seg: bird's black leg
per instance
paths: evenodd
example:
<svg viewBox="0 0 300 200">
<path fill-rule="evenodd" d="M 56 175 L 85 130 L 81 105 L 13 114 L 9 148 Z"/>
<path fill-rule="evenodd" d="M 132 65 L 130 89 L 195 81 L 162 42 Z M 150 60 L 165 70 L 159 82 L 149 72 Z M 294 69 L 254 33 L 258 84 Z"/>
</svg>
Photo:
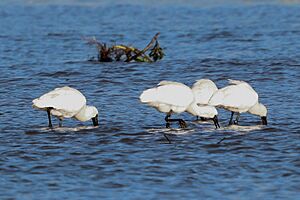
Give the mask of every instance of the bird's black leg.
<svg viewBox="0 0 300 200">
<path fill-rule="evenodd" d="M 212 119 L 217 130 L 217 128 L 220 128 L 220 124 L 219 126 L 217 115 L 215 115 Z"/>
<path fill-rule="evenodd" d="M 168 122 L 178 122 L 180 126 L 180 128 L 187 128 L 187 126 L 186 122 L 182 119 L 168 119 Z"/>
<path fill-rule="evenodd" d="M 178 119 L 180 127 L 183 128 L 187 128 L 187 126 L 186 122 L 182 119 Z"/>
<path fill-rule="evenodd" d="M 167 113 L 167 114 L 165 118 L 166 124 L 166 128 L 170 128 L 170 122 L 169 124 L 170 120 L 171 119 L 169 119 L 171 115 L 171 112 Z"/>
<path fill-rule="evenodd" d="M 62 119 L 59 118 L 59 127 L 62 127 Z"/>
<path fill-rule="evenodd" d="M 201 121 L 207 121 L 207 118 L 203 117 L 200 117 Z"/>
<path fill-rule="evenodd" d="M 166 123 L 166 128 L 170 128 L 170 122 L 176 122 L 174 121 L 178 122 L 181 128 L 185 128 L 187 127 L 186 122 L 182 119 L 170 119 L 170 118 L 172 111 L 171 111 L 166 115 L 165 119 Z"/>
<path fill-rule="evenodd" d="M 171 128 L 170 125 L 170 123 L 168 122 L 166 122 L 166 128 Z"/>
<path fill-rule="evenodd" d="M 237 125 L 238 125 L 240 114 L 241 113 L 237 113 L 236 120 L 235 118 L 234 124 Z"/>
<path fill-rule="evenodd" d="M 51 109 L 52 108 L 47 108 L 47 111 L 49 124 L 49 126 L 48 124 L 49 128 L 52 128 L 51 117 L 50 113 Z"/>
<path fill-rule="evenodd" d="M 231 112 L 231 117 L 228 125 L 232 125 L 234 123 L 232 123 L 234 112 Z"/>
</svg>

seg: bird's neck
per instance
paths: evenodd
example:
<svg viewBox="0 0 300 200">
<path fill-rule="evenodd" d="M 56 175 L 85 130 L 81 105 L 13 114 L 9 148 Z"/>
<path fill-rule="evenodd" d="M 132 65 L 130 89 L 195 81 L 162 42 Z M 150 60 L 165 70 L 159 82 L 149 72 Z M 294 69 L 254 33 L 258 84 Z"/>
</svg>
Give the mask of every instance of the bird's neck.
<svg viewBox="0 0 300 200">
<path fill-rule="evenodd" d="M 87 119 L 86 111 L 87 107 L 86 105 L 84 106 L 80 109 L 80 111 L 73 117 L 80 121 L 86 121 L 90 119 Z"/>
<path fill-rule="evenodd" d="M 261 116 L 260 103 L 258 102 L 248 110 L 249 113 L 254 115 Z"/>
</svg>

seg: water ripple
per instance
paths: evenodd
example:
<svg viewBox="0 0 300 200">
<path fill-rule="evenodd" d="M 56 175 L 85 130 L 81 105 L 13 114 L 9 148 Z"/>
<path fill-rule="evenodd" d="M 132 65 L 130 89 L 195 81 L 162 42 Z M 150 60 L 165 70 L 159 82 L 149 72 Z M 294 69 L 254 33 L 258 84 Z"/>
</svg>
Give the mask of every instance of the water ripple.
<svg viewBox="0 0 300 200">
<path fill-rule="evenodd" d="M 202 1 L 192 1 L 188 3 L 165 1 L 156 5 L 145 2 L 99 3 L 88 1 L 90 6 L 74 5 L 50 5 L 32 1 L 19 5 L 1 4 L 0 11 L 2 31 L 0 35 L 0 84 L 1 106 L 0 115 L 0 169 L 2 190 L 0 196 L 4 199 L 96 199 L 159 199 L 223 199 L 236 199 L 244 196 L 250 199 L 297 199 L 299 195 L 299 138 L 299 62 L 299 4 L 285 5 L 284 1 L 256 3 L 226 2 L 215 5 Z M 180 129 L 177 124 L 172 124 L 172 129 L 165 129 L 164 115 L 138 101 L 141 92 L 163 80 L 179 81 L 191 86 L 195 80 L 209 77 L 221 88 L 228 84 L 226 79 L 238 79 L 247 81 L 258 91 L 260 99 L 268 108 L 268 126 L 261 126 L 259 117 L 242 113 L 240 125 L 227 126 L 230 113 L 219 108 L 219 120 L 222 127 L 216 130 L 211 122 L 198 122 L 186 113 L 178 115 L 188 123 L 188 129 Z M 65 119 L 62 127 L 58 127 L 58 121 L 53 117 L 54 129 L 47 128 L 47 112 L 33 110 L 31 100 L 52 89 L 64 85 L 68 85 L 77 88 L 85 94 L 89 103 L 99 109 L 99 127 L 93 127 L 90 122 L 79 122 L 73 119 Z M 155 63 L 101 63 L 87 59 L 98 56 L 95 47 L 87 46 L 81 38 L 94 36 L 104 42 L 128 44 L 140 48 L 145 47 L 153 35 L 161 31 L 160 44 L 165 50 L 166 55 L 163 60 Z"/>
</svg>

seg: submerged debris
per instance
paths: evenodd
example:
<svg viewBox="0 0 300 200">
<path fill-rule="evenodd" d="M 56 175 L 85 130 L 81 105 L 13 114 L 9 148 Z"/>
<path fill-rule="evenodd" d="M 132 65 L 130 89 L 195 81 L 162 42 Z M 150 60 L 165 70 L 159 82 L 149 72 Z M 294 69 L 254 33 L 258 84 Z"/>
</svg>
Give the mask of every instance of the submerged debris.
<svg viewBox="0 0 300 200">
<path fill-rule="evenodd" d="M 101 62 L 109 62 L 118 61 L 129 62 L 133 61 L 140 62 L 155 62 L 162 59 L 165 55 L 162 48 L 160 46 L 158 41 L 158 37 L 160 33 L 157 33 L 143 50 L 140 50 L 134 47 L 125 45 L 120 45 L 108 46 L 104 43 L 98 41 L 94 38 L 85 38 L 87 41 L 89 45 L 96 45 L 98 52 L 98 61 Z M 148 50 L 151 51 L 147 54 L 146 54 Z"/>
</svg>

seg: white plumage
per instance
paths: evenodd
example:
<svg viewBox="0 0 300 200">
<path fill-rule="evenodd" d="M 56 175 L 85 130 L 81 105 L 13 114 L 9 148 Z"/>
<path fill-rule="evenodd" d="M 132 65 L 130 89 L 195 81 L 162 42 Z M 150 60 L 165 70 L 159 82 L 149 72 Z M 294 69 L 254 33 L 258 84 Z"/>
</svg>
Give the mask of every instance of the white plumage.
<svg viewBox="0 0 300 200">
<path fill-rule="evenodd" d="M 243 81 L 240 81 L 230 80 L 230 85 L 216 91 L 213 95 L 209 101 L 209 105 L 210 105 L 223 108 L 231 111 L 241 113 L 246 112 L 253 106 L 258 102 L 258 95 L 251 86 L 247 83 Z"/>
<path fill-rule="evenodd" d="M 200 79 L 193 84 L 192 89 L 192 90 L 194 94 L 196 103 L 200 105 L 207 105 L 211 97 L 218 89 L 214 82 L 209 79 Z"/>
<path fill-rule="evenodd" d="M 33 100 L 33 107 L 38 109 L 45 110 L 50 107 L 55 108 L 50 112 L 54 115 L 58 117 L 68 118 L 73 117 L 85 104 L 86 106 L 86 99 L 84 95 L 76 89 L 66 86 L 61 88 L 57 88 L 45 94 L 38 98 Z"/>
<path fill-rule="evenodd" d="M 215 107 L 207 105 L 211 97 L 218 89 L 214 82 L 208 79 L 201 79 L 195 82 L 192 87 L 192 91 L 194 96 L 194 100 L 187 109 L 187 112 L 195 116 L 200 117 L 201 117 L 202 120 L 211 119 L 214 121 L 216 128 L 219 127 L 218 121 L 217 117 L 218 113 Z"/>
<path fill-rule="evenodd" d="M 157 87 L 145 90 L 140 96 L 140 99 L 142 103 L 146 103 L 155 108 L 161 112 L 167 113 L 171 111 L 176 113 L 180 113 L 185 111 L 188 106 L 193 102 L 194 98 L 193 94 L 190 88 L 182 83 L 176 82 L 167 81 L 163 81 L 159 83 Z"/>
<path fill-rule="evenodd" d="M 49 120 L 49 126 L 52 127 L 51 119 L 50 114 L 55 116 L 61 120 L 65 118 L 69 118 L 73 117 L 81 121 L 86 121 L 92 119 L 94 124 L 94 125 L 98 125 L 98 110 L 93 106 L 86 106 L 86 99 L 84 95 L 79 91 L 71 87 L 65 86 L 66 87 L 57 88 L 45 94 L 38 98 L 33 100 L 33 106 L 34 108 L 47 111 Z"/>
<path fill-rule="evenodd" d="M 140 101 L 149 105 L 155 108 L 159 111 L 167 114 L 165 119 L 167 123 L 167 127 L 169 127 L 169 122 L 173 121 L 177 121 L 180 123 L 181 127 L 185 127 L 185 122 L 181 119 L 168 119 L 172 113 L 180 113 L 185 111 L 188 107 L 194 100 L 194 96 L 191 89 L 187 86 L 183 84 L 178 82 L 166 81 L 161 81 L 156 87 L 143 91 L 140 97 Z"/>
<path fill-rule="evenodd" d="M 217 116 L 218 113 L 215 107 L 207 105 L 198 106 L 196 103 L 207 104 L 210 98 L 210 97 L 217 88 L 214 83 L 210 80 L 206 79 L 202 79 L 195 83 L 192 89 L 184 84 L 178 82 L 166 81 L 161 81 L 157 87 L 145 90 L 140 96 L 140 101 L 149 105 L 155 108 L 159 111 L 167 114 L 165 119 L 167 123 L 166 126 L 169 127 L 169 122 L 174 121 L 178 121 L 181 127 L 185 127 L 186 125 L 182 119 L 169 119 L 172 113 L 180 113 L 186 111 L 190 113 L 195 116 L 198 116 L 210 119 L 214 121 L 216 128 L 219 127 Z"/>
<path fill-rule="evenodd" d="M 234 113 L 238 113 L 237 120 L 236 118 L 236 123 L 238 123 L 238 118 L 240 113 L 248 112 L 250 110 L 252 114 L 256 114 L 261 116 L 264 124 L 266 122 L 266 110 L 265 112 L 262 110 L 264 106 L 260 106 L 258 105 L 263 105 L 258 102 L 258 95 L 254 89 L 247 83 L 244 81 L 233 80 L 229 80 L 230 85 L 216 91 L 212 96 L 208 103 L 209 105 L 223 108 L 232 112 L 231 118 L 229 123 L 231 124 L 232 122 L 232 118 Z M 263 117 L 265 118 L 265 122 L 264 121 Z"/>
<path fill-rule="evenodd" d="M 187 112 L 188 112 L 193 115 L 196 116 L 207 118 L 212 118 L 216 115 L 218 114 L 216 109 L 212 106 L 207 106 L 209 100 L 213 94 L 215 92 L 218 90 L 215 84 L 215 83 L 208 79 L 201 79 L 197 81 L 196 82 L 192 87 L 192 91 L 194 96 L 194 100 L 192 104 L 187 108 Z"/>
</svg>

